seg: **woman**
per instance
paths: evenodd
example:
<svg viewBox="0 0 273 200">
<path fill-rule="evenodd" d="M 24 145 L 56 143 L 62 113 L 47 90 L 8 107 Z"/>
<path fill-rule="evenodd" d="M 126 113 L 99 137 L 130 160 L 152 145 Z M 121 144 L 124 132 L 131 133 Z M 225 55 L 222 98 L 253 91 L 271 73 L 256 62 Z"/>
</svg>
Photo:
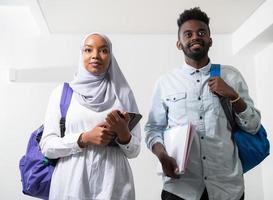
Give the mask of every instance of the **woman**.
<svg viewBox="0 0 273 200">
<path fill-rule="evenodd" d="M 128 129 L 128 112 L 138 112 L 138 110 L 133 94 L 116 61 L 112 53 L 112 46 L 110 40 L 104 35 L 98 33 L 94 33 L 84 37 L 78 71 L 70 85 L 73 90 L 73 94 L 66 118 L 66 129 L 65 136 L 61 139 L 60 134 L 59 121 L 61 116 L 59 105 L 62 90 L 62 86 L 57 87 L 52 93 L 49 102 L 44 125 L 45 128 L 41 142 L 41 149 L 44 155 L 50 158 L 60 158 L 55 168 L 52 178 L 49 199 L 60 200 L 135 200 L 135 195 L 133 177 L 127 158 L 134 158 L 140 153 L 140 126 L 138 125 L 130 132 Z M 117 144 L 116 146 L 108 145 L 114 139 Z"/>
</svg>

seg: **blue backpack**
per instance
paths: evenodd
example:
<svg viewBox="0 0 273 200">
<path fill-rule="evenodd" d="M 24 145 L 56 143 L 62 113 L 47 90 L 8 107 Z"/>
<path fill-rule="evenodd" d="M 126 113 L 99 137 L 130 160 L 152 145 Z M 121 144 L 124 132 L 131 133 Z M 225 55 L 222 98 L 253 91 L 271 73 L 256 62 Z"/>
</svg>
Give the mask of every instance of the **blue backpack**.
<svg viewBox="0 0 273 200">
<path fill-rule="evenodd" d="M 27 195 L 43 199 L 48 199 L 52 174 L 55 166 L 58 160 L 59 159 L 49 159 L 44 156 L 41 151 L 39 145 L 40 140 L 42 136 L 44 130 L 43 125 L 33 132 L 28 142 L 27 150 L 25 155 L 20 159 L 19 167 L 21 175 L 21 179 L 23 188 L 23 193 Z M 65 127 L 65 120 L 68 108 L 69 107 L 73 91 L 68 83 L 64 83 L 60 104 L 61 116 L 60 123 L 60 127 L 61 137 L 64 137 Z"/>
<path fill-rule="evenodd" d="M 256 134 L 252 134 L 245 131 L 241 129 L 236 125 L 233 115 L 232 109 L 230 107 L 229 102 L 226 98 L 220 97 L 219 98 L 222 106 L 226 116 L 232 128 L 232 133 L 233 139 L 238 147 L 238 151 L 239 155 L 242 165 L 244 173 L 253 168 L 263 161 L 269 154 L 270 148 L 270 144 L 268 140 L 266 131 L 262 125 Z M 220 64 L 211 64 L 210 77 L 220 77 Z"/>
</svg>

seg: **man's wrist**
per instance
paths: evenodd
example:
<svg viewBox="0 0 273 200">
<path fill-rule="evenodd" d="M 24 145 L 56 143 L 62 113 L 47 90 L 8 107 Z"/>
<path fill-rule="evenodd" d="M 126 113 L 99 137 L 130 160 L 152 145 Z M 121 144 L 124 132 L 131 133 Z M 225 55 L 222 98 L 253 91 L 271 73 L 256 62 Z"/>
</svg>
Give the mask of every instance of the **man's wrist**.
<svg viewBox="0 0 273 200">
<path fill-rule="evenodd" d="M 167 153 L 165 149 L 164 145 L 158 142 L 154 144 L 152 148 L 153 153 L 157 156 L 160 161 L 162 158 L 163 157 L 166 155 L 167 155 Z"/>
<path fill-rule="evenodd" d="M 234 91 L 232 94 L 232 95 L 229 96 L 229 100 L 231 104 L 232 103 L 238 101 L 240 99 L 240 95 L 238 93 Z"/>
<path fill-rule="evenodd" d="M 230 99 L 230 103 L 232 104 L 235 103 L 241 99 L 239 98 L 241 98 L 239 94 L 237 93 L 238 94 L 234 97 Z"/>
</svg>

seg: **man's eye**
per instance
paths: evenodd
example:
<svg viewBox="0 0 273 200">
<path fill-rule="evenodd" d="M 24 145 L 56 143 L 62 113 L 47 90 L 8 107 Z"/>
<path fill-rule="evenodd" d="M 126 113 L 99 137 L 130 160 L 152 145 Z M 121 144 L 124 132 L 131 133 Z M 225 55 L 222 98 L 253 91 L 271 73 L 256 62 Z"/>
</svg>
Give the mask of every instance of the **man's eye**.
<svg viewBox="0 0 273 200">
<path fill-rule="evenodd" d="M 189 33 L 185 33 L 184 35 L 186 38 L 190 38 L 192 35 L 192 33 L 188 32 Z"/>
<path fill-rule="evenodd" d="M 200 31 L 198 32 L 199 36 L 205 36 L 206 35 L 206 31 Z"/>
</svg>

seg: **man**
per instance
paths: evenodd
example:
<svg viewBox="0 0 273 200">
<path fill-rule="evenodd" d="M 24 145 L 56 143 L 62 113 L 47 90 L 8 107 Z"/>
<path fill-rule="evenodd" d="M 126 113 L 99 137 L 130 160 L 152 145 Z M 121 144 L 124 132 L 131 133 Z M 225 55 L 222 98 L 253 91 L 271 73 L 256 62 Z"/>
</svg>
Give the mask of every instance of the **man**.
<svg viewBox="0 0 273 200">
<path fill-rule="evenodd" d="M 222 200 L 235 200 L 244 199 L 244 184 L 242 168 L 238 155 L 238 150 L 231 137 L 231 129 L 224 112 L 219 101 L 219 96 L 223 96 L 229 99 L 233 109 L 238 126 L 247 131 L 252 133 L 256 133 L 260 126 L 260 113 L 254 108 L 252 99 L 249 97 L 248 90 L 246 83 L 238 70 L 230 66 L 221 65 L 221 77 L 210 77 L 210 70 L 211 64 L 208 54 L 209 49 L 212 45 L 212 40 L 210 36 L 209 19 L 206 14 L 198 8 L 183 11 L 178 20 L 178 35 L 177 48 L 184 52 L 185 60 L 182 66 L 163 76 L 159 79 L 156 85 L 153 97 L 152 107 L 150 112 L 148 121 L 145 127 L 147 145 L 158 158 L 161 164 L 164 173 L 163 178 L 164 185 L 161 196 L 162 200 L 179 200 L 183 199 L 190 200 L 205 200 L 209 199 Z M 178 167 L 175 159 L 169 156 L 165 149 L 163 139 L 164 129 L 186 124 L 192 122 L 194 129 L 194 136 L 190 152 L 188 164 L 187 168 L 184 174 L 177 174 Z"/>
</svg>

